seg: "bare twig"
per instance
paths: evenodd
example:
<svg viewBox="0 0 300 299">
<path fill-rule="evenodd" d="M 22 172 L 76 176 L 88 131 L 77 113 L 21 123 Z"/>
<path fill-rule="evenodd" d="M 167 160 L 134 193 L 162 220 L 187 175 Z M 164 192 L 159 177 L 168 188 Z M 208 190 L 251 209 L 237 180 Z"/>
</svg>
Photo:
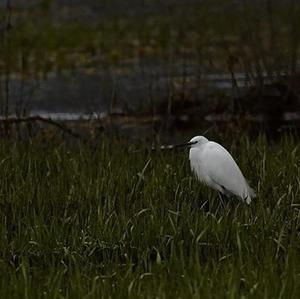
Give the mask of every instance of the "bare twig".
<svg viewBox="0 0 300 299">
<path fill-rule="evenodd" d="M 10 89 L 9 90 L 10 84 L 10 59 L 7 59 L 10 57 L 6 57 L 6 61 L 5 78 L 5 102 L 4 113 L 7 118 L 8 116 L 9 111 L 8 109 L 9 105 Z M 5 43 L 9 43 L 8 34 L 12 26 L 11 19 L 11 13 L 12 15 L 11 6 L 11 1 L 9 0 L 7 0 L 6 5 L 6 9 L 7 13 L 5 25 L 4 39 Z M 7 55 L 9 55 L 9 51 L 7 51 Z"/>
<path fill-rule="evenodd" d="M 60 123 L 56 122 L 49 118 L 44 118 L 40 116 L 34 116 L 30 117 L 21 117 L 19 118 L 15 117 L 9 118 L 5 118 L 0 120 L 0 123 L 6 126 L 8 126 L 14 124 L 25 123 L 42 122 L 48 124 L 57 128 L 61 130 L 71 136 L 77 139 L 81 139 L 81 137 L 80 135 L 69 128 L 68 128 Z"/>
<path fill-rule="evenodd" d="M 299 35 L 300 37 L 299 24 L 298 18 L 299 10 L 299 5 L 297 1 L 293 0 L 291 0 L 290 8 L 291 18 L 291 30 L 290 28 L 291 34 L 291 55 L 290 70 L 290 74 L 293 75 L 296 73 L 297 69 L 298 52 L 299 46 Z"/>
</svg>

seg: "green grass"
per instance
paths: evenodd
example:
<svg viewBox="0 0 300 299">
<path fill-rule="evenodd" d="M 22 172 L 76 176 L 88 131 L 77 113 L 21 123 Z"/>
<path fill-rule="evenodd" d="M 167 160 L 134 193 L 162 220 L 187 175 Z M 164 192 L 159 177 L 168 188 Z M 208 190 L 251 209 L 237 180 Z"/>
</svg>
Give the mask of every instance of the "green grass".
<svg viewBox="0 0 300 299">
<path fill-rule="evenodd" d="M 299 140 L 288 135 L 272 145 L 263 136 L 252 142 L 244 136 L 233 142 L 230 138 L 218 139 L 230 150 L 259 196 L 248 206 L 233 200 L 225 206 L 220 205 L 215 192 L 199 184 L 190 173 L 186 151 L 165 152 L 150 152 L 144 143 L 131 145 L 125 140 L 104 138 L 96 151 L 85 144 L 73 145 L 62 142 L 48 144 L 36 139 L 29 141 L 2 141 L 0 145 L 0 231 L 0 298 L 299 298 L 300 294 L 300 160 Z M 200 207 L 207 199 L 210 203 L 208 210 Z"/>
<path fill-rule="evenodd" d="M 145 60 L 175 63 L 181 60 L 181 56 L 190 57 L 187 60 L 209 68 L 213 65 L 220 70 L 228 71 L 228 55 L 239 58 L 240 64 L 235 63 L 235 70 L 249 71 L 247 63 L 257 65 L 258 60 L 262 60 L 266 68 L 271 66 L 284 70 L 289 65 L 293 51 L 297 51 L 300 6 L 295 4 L 294 10 L 291 3 L 272 3 L 270 13 L 266 4 L 246 2 L 238 10 L 232 4 L 233 0 L 210 0 L 191 5 L 176 4 L 167 9 L 153 13 L 150 8 L 148 13 L 132 16 L 125 14 L 110 15 L 101 17 L 93 22 L 85 18 L 68 19 L 57 22 L 51 11 L 51 5 L 39 5 L 28 8 L 19 9 L 13 5 L 12 12 L 12 27 L 8 32 L 0 28 L 0 69 L 2 73 L 9 72 L 21 74 L 25 78 L 40 75 L 46 75 L 52 72 L 85 68 L 90 72 L 95 72 L 100 69 L 125 63 L 132 64 Z M 8 12 L 4 9 L 0 9 L 0 18 L 6 20 Z M 73 16 L 71 10 L 66 15 Z"/>
</svg>

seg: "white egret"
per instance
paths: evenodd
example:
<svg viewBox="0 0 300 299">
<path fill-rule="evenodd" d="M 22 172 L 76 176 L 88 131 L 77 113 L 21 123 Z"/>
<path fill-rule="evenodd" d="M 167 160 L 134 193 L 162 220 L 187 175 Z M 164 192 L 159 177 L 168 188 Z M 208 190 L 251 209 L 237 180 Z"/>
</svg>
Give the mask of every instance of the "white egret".
<svg viewBox="0 0 300 299">
<path fill-rule="evenodd" d="M 190 146 L 189 156 L 190 164 L 192 170 L 200 181 L 215 189 L 227 197 L 233 196 L 234 195 L 248 204 L 251 202 L 251 198 L 255 197 L 254 189 L 250 188 L 241 171 L 236 163 L 228 151 L 224 147 L 217 143 L 209 140 L 203 136 L 195 136 L 187 143 L 175 146 L 175 147 Z"/>
</svg>

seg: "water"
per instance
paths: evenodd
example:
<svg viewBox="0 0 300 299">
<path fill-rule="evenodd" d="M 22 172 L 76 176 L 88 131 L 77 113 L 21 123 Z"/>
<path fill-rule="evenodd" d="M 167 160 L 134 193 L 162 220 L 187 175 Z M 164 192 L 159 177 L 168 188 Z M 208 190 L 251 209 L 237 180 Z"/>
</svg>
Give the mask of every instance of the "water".
<svg viewBox="0 0 300 299">
<path fill-rule="evenodd" d="M 90 74 L 83 69 L 73 72 L 65 72 L 57 74 L 51 73 L 43 78 L 27 80 L 20 80 L 16 76 L 12 76 L 9 83 L 9 109 L 12 114 L 22 108 L 28 111 L 43 111 L 49 113 L 92 113 L 96 111 L 104 112 L 108 110 L 114 105 L 121 109 L 132 111 L 144 106 L 153 102 L 158 102 L 177 92 L 188 91 L 189 95 L 199 101 L 205 100 L 208 94 L 218 90 L 230 95 L 232 91 L 232 80 L 230 74 L 205 74 L 201 73 L 201 78 L 199 75 L 199 66 L 191 64 L 184 67 L 175 64 L 171 66 L 161 65 L 148 65 L 143 68 L 128 66 L 108 69 L 104 71 L 100 71 Z M 244 74 L 238 72 L 235 77 L 241 92 L 245 87 L 246 78 Z"/>
</svg>

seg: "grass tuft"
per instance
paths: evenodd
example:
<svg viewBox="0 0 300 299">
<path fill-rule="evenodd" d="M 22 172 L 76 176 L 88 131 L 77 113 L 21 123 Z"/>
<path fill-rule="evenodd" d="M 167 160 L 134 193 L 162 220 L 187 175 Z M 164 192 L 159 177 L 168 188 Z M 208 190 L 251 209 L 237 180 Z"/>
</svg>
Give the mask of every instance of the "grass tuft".
<svg viewBox="0 0 300 299">
<path fill-rule="evenodd" d="M 225 145 L 237 160 L 243 172 L 257 192 L 257 197 L 249 207 L 235 200 L 230 201 L 225 207 L 221 205 L 215 192 L 199 184 L 191 175 L 186 151 L 151 152 L 145 143 L 134 147 L 124 140 L 104 138 L 96 151 L 85 144 L 76 146 L 64 143 L 45 144 L 38 140 L 12 142 L 3 140 L 0 145 L 0 222 L 0 298 L 7 298 L 175 298 L 299 298 L 300 248 L 299 238 L 300 218 L 300 152 L 297 138 L 287 136 L 278 142 L 271 144 L 262 136 L 253 142 L 243 136 L 237 141 L 226 140 Z"/>
</svg>

